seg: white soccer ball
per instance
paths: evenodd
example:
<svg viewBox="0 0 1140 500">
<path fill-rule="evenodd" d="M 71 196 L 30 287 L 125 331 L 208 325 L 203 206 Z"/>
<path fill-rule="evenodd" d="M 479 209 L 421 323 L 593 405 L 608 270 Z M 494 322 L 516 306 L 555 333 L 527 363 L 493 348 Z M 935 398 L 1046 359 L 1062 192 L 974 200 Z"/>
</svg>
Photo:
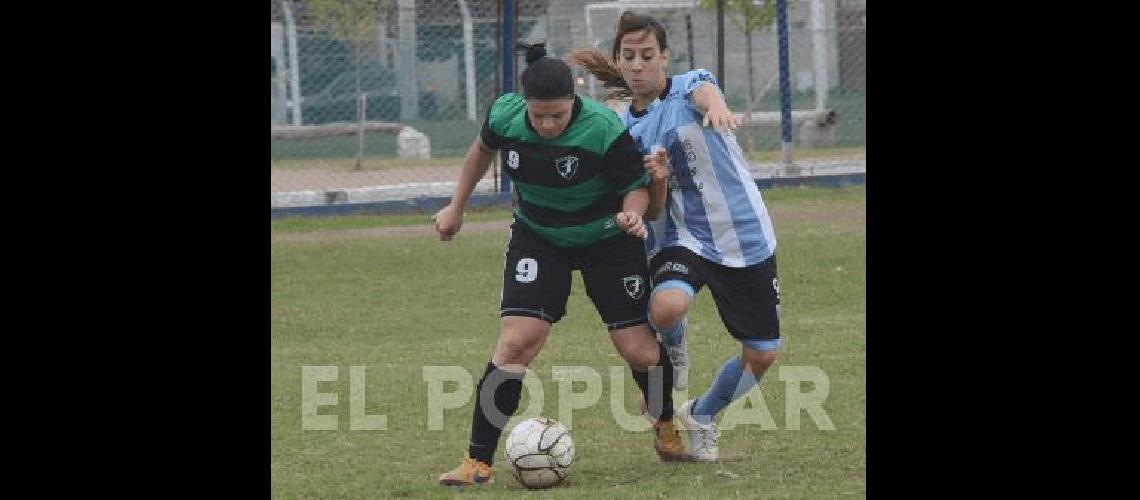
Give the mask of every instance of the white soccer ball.
<svg viewBox="0 0 1140 500">
<path fill-rule="evenodd" d="M 575 455 L 575 448 L 568 429 L 562 424 L 552 419 L 544 418 L 532 418 L 519 423 L 513 428 L 507 438 L 504 449 L 507 461 L 515 477 L 523 486 L 533 489 L 547 488 L 562 482 L 567 476 Z"/>
</svg>

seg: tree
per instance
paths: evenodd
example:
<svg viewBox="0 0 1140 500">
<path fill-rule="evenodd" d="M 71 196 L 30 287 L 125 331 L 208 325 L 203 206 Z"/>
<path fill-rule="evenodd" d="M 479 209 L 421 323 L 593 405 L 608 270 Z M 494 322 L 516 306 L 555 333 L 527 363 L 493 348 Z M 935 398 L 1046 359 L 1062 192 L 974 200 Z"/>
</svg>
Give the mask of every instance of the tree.
<svg viewBox="0 0 1140 500">
<path fill-rule="evenodd" d="M 382 19 L 389 17 L 394 6 L 392 0 L 307 0 L 307 5 L 314 27 L 326 30 L 336 39 L 342 42 L 349 48 L 355 72 L 355 94 L 359 104 L 361 97 L 361 64 L 365 56 L 376 46 L 378 30 Z M 359 134 L 356 168 L 362 168 L 363 130 L 362 125 L 365 117 L 361 115 L 358 104 L 358 121 L 361 125 Z"/>
<path fill-rule="evenodd" d="M 776 2 L 772 0 L 766 1 L 761 5 L 755 5 L 752 0 L 726 0 L 724 9 L 728 19 L 745 34 L 746 50 L 746 57 L 749 91 L 745 116 L 745 123 L 750 125 L 752 112 L 756 97 L 754 88 L 753 53 L 753 32 L 772 26 L 776 16 Z M 711 10 L 715 16 L 717 0 L 700 0 L 699 4 L 702 8 Z M 754 152 L 753 141 L 753 135 L 750 130 L 747 136 L 747 145 L 749 153 Z M 723 74 L 717 76 L 723 79 Z M 766 85 L 764 92 L 768 89 Z"/>
</svg>

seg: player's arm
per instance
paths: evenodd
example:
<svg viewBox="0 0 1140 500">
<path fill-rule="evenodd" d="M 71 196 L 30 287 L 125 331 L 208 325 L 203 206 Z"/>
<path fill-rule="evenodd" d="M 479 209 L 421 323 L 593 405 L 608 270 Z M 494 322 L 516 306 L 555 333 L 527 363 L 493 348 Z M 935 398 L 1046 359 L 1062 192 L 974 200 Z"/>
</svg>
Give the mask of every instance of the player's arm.
<svg viewBox="0 0 1140 500">
<path fill-rule="evenodd" d="M 667 200 L 669 173 L 667 161 L 667 154 L 662 148 L 644 157 L 645 168 L 650 175 L 649 196 L 649 202 L 645 214 L 645 219 L 653 221 L 659 218 Z"/>
<path fill-rule="evenodd" d="M 457 189 L 452 198 L 451 205 L 460 208 L 465 208 L 470 196 L 479 180 L 484 176 L 494 158 L 495 150 L 484 145 L 481 138 L 475 137 L 465 156 L 464 164 L 460 172 Z"/>
<path fill-rule="evenodd" d="M 710 82 L 703 82 L 691 93 L 693 103 L 704 116 L 703 126 L 711 126 L 720 132 L 734 131 L 739 125 L 740 121 L 729 109 L 723 95 L 718 86 Z"/>
<path fill-rule="evenodd" d="M 611 185 L 617 187 L 617 194 L 622 197 L 622 209 L 615 217 L 618 227 L 632 235 L 644 238 L 646 233 L 643 221 L 649 202 L 649 196 L 646 188 L 648 176 L 643 163 L 643 159 L 636 144 L 627 130 L 618 123 L 615 130 L 621 130 L 609 145 L 602 161 L 610 167 L 602 171 Z"/>
<path fill-rule="evenodd" d="M 641 238 L 646 238 L 646 230 L 643 219 L 649 204 L 650 198 L 648 191 L 645 187 L 640 187 L 632 190 L 625 194 L 622 201 L 622 212 L 618 213 L 616 217 L 616 221 L 619 227 L 629 234 Z"/>
<path fill-rule="evenodd" d="M 460 230 L 464 211 L 468 201 L 478 182 L 485 174 L 497 150 L 501 149 L 507 142 L 506 138 L 497 133 L 492 125 L 492 116 L 496 110 L 501 110 L 500 105 L 504 102 L 502 96 L 492 106 L 485 118 L 479 135 L 474 139 L 465 156 L 456 189 L 449 204 L 438 211 L 433 217 L 435 227 L 442 241 L 448 241 Z"/>
<path fill-rule="evenodd" d="M 459 176 L 458 185 L 450 203 L 438 211 L 433 217 L 435 227 L 442 241 L 448 241 L 459 231 L 462 224 L 463 213 L 470 197 L 479 180 L 484 176 L 494 158 L 495 150 L 484 145 L 481 137 L 476 137 L 467 151 L 462 169 Z"/>
</svg>

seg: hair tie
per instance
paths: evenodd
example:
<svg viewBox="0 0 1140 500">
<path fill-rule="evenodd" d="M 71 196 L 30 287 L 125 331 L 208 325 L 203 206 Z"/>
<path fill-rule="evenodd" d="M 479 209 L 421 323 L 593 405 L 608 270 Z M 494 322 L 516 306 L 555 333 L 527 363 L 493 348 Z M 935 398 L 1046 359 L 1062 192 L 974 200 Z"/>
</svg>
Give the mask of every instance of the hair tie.
<svg viewBox="0 0 1140 500">
<path fill-rule="evenodd" d="M 546 56 L 547 52 L 545 46 L 545 42 L 541 42 L 533 44 L 528 44 L 519 42 L 518 47 L 526 50 L 525 60 L 528 65 Z"/>
</svg>

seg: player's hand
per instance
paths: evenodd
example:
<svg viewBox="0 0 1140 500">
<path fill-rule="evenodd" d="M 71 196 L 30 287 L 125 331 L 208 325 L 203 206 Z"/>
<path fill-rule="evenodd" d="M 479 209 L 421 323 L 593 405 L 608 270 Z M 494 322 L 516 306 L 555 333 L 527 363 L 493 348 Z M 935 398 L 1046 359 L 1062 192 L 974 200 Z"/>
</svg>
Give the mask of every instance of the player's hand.
<svg viewBox="0 0 1140 500">
<path fill-rule="evenodd" d="M 628 234 L 644 239 L 648 235 L 641 215 L 630 211 L 618 212 L 615 217 L 618 227 Z"/>
<path fill-rule="evenodd" d="M 458 234 L 463 222 L 463 213 L 449 204 L 433 215 L 434 227 L 438 233 L 441 241 L 450 241 L 457 232 Z"/>
<path fill-rule="evenodd" d="M 667 153 L 664 149 L 658 149 L 652 154 L 643 156 L 643 161 L 644 167 L 648 172 L 653 182 L 667 182 L 669 175 L 669 169 Z"/>
<path fill-rule="evenodd" d="M 721 105 L 714 105 L 705 115 L 702 125 L 706 127 L 711 126 L 720 133 L 727 133 L 735 131 L 740 124 L 740 120 L 725 106 Z"/>
</svg>

